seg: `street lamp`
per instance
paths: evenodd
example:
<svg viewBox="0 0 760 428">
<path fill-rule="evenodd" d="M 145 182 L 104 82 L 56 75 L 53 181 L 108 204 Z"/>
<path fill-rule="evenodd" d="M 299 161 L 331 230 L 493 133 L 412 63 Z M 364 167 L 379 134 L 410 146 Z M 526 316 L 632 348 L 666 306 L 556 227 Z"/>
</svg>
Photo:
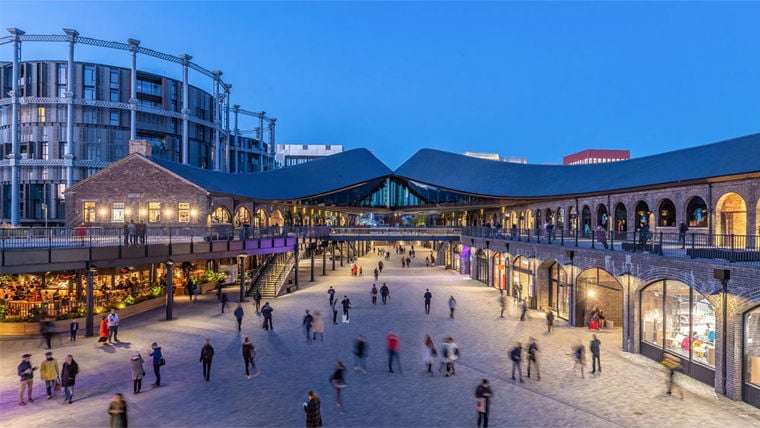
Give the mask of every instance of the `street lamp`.
<svg viewBox="0 0 760 428">
<path fill-rule="evenodd" d="M 167 270 L 166 275 L 166 320 L 169 321 L 173 319 L 173 313 L 172 315 L 173 305 L 173 268 L 174 264 L 173 260 L 169 259 L 165 264 Z"/>
<path fill-rule="evenodd" d="M 96 266 L 90 263 L 87 270 L 86 309 L 86 326 L 85 337 L 92 337 L 94 334 L 94 325 L 93 321 L 94 315 L 94 276 L 97 272 Z"/>
<path fill-rule="evenodd" d="M 727 313 L 728 307 L 727 301 L 728 295 L 728 282 L 730 279 L 730 270 L 726 269 L 714 269 L 714 278 L 720 280 L 722 286 L 720 291 L 717 291 L 722 295 L 721 299 L 722 303 L 722 336 L 721 340 L 722 346 L 722 394 L 727 395 L 726 386 L 727 388 L 727 335 L 728 337 L 727 326 L 728 317 Z"/>
<path fill-rule="evenodd" d="M 238 257 L 240 273 L 240 295 L 239 300 L 242 304 L 245 300 L 244 298 L 245 294 L 245 273 L 246 265 L 245 261 L 246 261 L 247 254 L 241 254 L 236 257 Z"/>
</svg>

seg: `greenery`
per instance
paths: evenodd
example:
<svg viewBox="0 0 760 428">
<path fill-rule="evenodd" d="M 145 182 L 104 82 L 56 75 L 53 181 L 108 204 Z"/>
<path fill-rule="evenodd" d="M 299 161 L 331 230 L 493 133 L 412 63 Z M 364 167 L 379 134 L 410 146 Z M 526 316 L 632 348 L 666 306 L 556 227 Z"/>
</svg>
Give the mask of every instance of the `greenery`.
<svg viewBox="0 0 760 428">
<path fill-rule="evenodd" d="M 222 282 L 226 280 L 226 273 L 220 272 L 215 272 L 210 270 L 206 270 L 208 271 L 205 271 L 202 278 L 202 282 Z"/>
</svg>

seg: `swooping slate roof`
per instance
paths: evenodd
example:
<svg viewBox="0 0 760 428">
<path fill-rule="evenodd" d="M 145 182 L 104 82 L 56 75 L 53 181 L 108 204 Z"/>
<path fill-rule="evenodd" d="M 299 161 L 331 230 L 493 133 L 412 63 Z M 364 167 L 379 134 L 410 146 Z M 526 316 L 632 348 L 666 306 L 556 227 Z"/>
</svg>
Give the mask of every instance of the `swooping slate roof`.
<svg viewBox="0 0 760 428">
<path fill-rule="evenodd" d="M 243 174 L 231 174 L 209 170 L 151 157 L 151 161 L 212 193 L 233 195 L 261 200 L 298 200 L 333 192 L 352 187 L 370 181 L 386 177 L 393 172 L 366 149 L 354 149 L 294 166 L 262 172 Z"/>
<path fill-rule="evenodd" d="M 484 160 L 432 149 L 423 149 L 417 152 L 394 172 L 396 176 L 450 190 L 477 195 L 507 198 L 534 198 L 573 195 L 651 186 L 739 174 L 760 172 L 760 133 L 720 142 L 619 162 L 572 166 L 517 164 Z"/>
</svg>

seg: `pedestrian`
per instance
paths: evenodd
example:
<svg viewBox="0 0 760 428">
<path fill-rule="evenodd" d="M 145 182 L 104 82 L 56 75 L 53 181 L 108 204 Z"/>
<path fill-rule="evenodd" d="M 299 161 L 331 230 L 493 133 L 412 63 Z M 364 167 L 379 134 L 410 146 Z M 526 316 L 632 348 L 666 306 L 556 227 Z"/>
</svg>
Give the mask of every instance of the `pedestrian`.
<svg viewBox="0 0 760 428">
<path fill-rule="evenodd" d="M 355 361 L 354 370 L 359 371 L 366 375 L 367 374 L 366 365 L 366 358 L 368 347 L 365 336 L 359 335 L 354 345 L 354 351 Z"/>
<path fill-rule="evenodd" d="M 383 283 L 382 287 L 380 288 L 380 292 L 383 304 L 386 304 L 388 298 L 390 293 L 389 294 L 389 289 L 386 284 L 387 283 Z"/>
<path fill-rule="evenodd" d="M 504 291 L 502 289 L 499 298 L 499 303 L 501 310 L 500 314 L 500 318 L 504 318 L 504 313 L 506 305 L 506 299 Z"/>
<path fill-rule="evenodd" d="M 320 312 L 316 311 L 314 314 L 313 331 L 313 340 L 316 340 L 318 334 L 320 337 L 320 341 L 324 342 L 324 321 L 322 316 Z"/>
<path fill-rule="evenodd" d="M 58 384 L 60 375 L 58 363 L 53 357 L 53 353 L 49 351 L 45 353 L 46 360 L 40 365 L 40 377 L 45 383 L 48 400 L 52 399 L 55 389 L 56 384 Z"/>
<path fill-rule="evenodd" d="M 450 296 L 448 303 L 450 311 L 450 319 L 454 319 L 454 314 L 456 307 L 457 304 L 456 301 L 453 296 Z"/>
<path fill-rule="evenodd" d="M 392 364 L 394 359 L 396 360 L 398 368 L 400 373 L 402 372 L 401 367 L 399 356 L 400 342 L 396 332 L 390 331 L 387 337 L 388 365 L 390 373 L 394 373 Z"/>
<path fill-rule="evenodd" d="M 348 323 L 349 321 L 349 311 L 351 307 L 351 303 L 349 298 L 348 297 L 344 295 L 344 297 L 341 303 L 343 310 L 343 323 Z"/>
<path fill-rule="evenodd" d="M 136 394 L 140 393 L 141 391 L 142 380 L 145 375 L 145 371 L 143 365 L 144 361 L 141 355 L 139 350 L 135 350 L 132 354 L 130 361 L 130 365 L 132 378 L 133 382 L 133 393 Z"/>
<path fill-rule="evenodd" d="M 76 341 L 77 339 L 77 335 L 79 327 L 78 321 L 75 320 L 70 323 L 70 341 Z"/>
<path fill-rule="evenodd" d="M 23 406 L 27 405 L 23 398 L 25 390 L 27 391 L 27 396 L 30 403 L 34 401 L 32 397 L 33 381 L 33 373 L 37 368 L 32 366 L 30 360 L 31 354 L 22 354 L 22 360 L 17 367 L 17 372 L 20 381 L 19 398 L 19 405 Z"/>
<path fill-rule="evenodd" d="M 539 350 L 537 344 L 536 339 L 530 336 L 530 340 L 527 351 L 528 353 L 527 378 L 531 378 L 531 366 L 534 365 L 535 367 L 536 379 L 540 381 L 540 373 L 539 366 L 537 360 L 537 355 Z"/>
<path fill-rule="evenodd" d="M 136 237 L 136 225 L 132 219 L 128 225 L 128 229 L 129 241 L 130 245 L 135 245 L 137 244 Z"/>
<path fill-rule="evenodd" d="M 120 320 L 115 308 L 112 308 L 110 313 L 107 319 L 109 333 L 108 338 L 109 343 L 120 342 L 118 338 L 118 334 L 119 324 Z"/>
<path fill-rule="evenodd" d="M 108 326 L 107 317 L 103 316 L 100 323 L 99 334 L 99 338 L 98 343 L 103 343 L 105 344 L 108 340 L 109 330 Z"/>
<path fill-rule="evenodd" d="M 449 336 L 445 340 L 445 346 L 442 346 L 442 366 L 445 362 L 445 376 L 447 377 L 455 375 L 455 364 L 458 359 L 459 353 L 458 347 L 453 338 Z"/>
<path fill-rule="evenodd" d="M 581 377 L 585 378 L 584 372 L 585 362 L 585 349 L 582 343 L 577 342 L 573 349 L 574 364 L 573 369 L 574 373 L 576 367 L 580 367 Z"/>
<path fill-rule="evenodd" d="M 261 297 L 262 297 L 259 289 L 258 288 L 254 291 L 253 295 L 254 303 L 256 308 L 256 312 L 259 313 L 260 311 L 260 305 Z"/>
<path fill-rule="evenodd" d="M 237 321 L 238 331 L 242 331 L 241 330 L 242 321 L 244 316 L 244 311 L 241 303 L 238 303 L 237 307 L 234 312 L 234 315 Z"/>
<path fill-rule="evenodd" d="M 306 336 L 306 341 L 307 343 L 311 343 L 312 338 L 311 337 L 311 331 L 313 327 L 313 323 L 314 319 L 312 315 L 310 314 L 309 310 L 305 310 L 305 315 L 303 319 L 302 324 L 305 330 Z"/>
<path fill-rule="evenodd" d="M 521 368 L 522 350 L 521 343 L 517 342 L 510 352 L 510 358 L 512 362 L 512 380 L 517 380 L 515 374 L 516 370 L 519 375 L 519 382 L 521 383 L 525 382 L 523 380 Z"/>
<path fill-rule="evenodd" d="M 226 293 L 222 292 L 221 295 L 220 302 L 221 300 L 221 313 L 224 313 L 224 311 L 227 305 L 228 301 L 228 297 Z"/>
<path fill-rule="evenodd" d="M 527 300 L 523 300 L 522 302 L 521 311 L 520 321 L 525 321 L 526 319 L 527 310 L 528 310 Z"/>
<path fill-rule="evenodd" d="M 432 296 L 432 295 L 429 289 L 426 289 L 426 291 L 424 294 L 424 305 L 425 313 L 428 314 L 430 313 L 430 307 Z"/>
<path fill-rule="evenodd" d="M 363 270 L 362 266 L 359 266 L 359 276 L 362 277 L 363 275 Z"/>
<path fill-rule="evenodd" d="M 154 368 L 155 382 L 150 386 L 155 387 L 159 387 L 161 379 L 160 372 L 161 366 L 165 364 L 165 359 L 163 358 L 162 351 L 161 347 L 158 346 L 157 342 L 153 342 L 151 345 L 152 352 L 148 355 L 152 357 L 153 370 Z"/>
<path fill-rule="evenodd" d="M 433 376 L 432 368 L 435 362 L 435 358 L 437 357 L 437 352 L 433 341 L 430 335 L 426 335 L 426 337 L 423 345 L 422 356 L 423 364 L 425 364 L 427 368 L 427 372 L 432 376 Z"/>
<path fill-rule="evenodd" d="M 335 300 L 332 301 L 331 306 L 333 317 L 332 316 L 333 325 L 337 325 L 337 319 L 338 311 L 337 307 L 338 303 L 336 298 Z"/>
<path fill-rule="evenodd" d="M 66 356 L 61 368 L 61 384 L 64 390 L 65 396 L 64 402 L 72 403 L 76 377 L 78 373 L 78 365 L 71 354 Z"/>
<path fill-rule="evenodd" d="M 262 307 L 261 312 L 264 317 L 264 321 L 263 328 L 266 330 L 273 330 L 272 318 L 272 314 L 273 310 L 269 304 L 269 302 L 266 302 L 264 306 Z"/>
<path fill-rule="evenodd" d="M 244 360 L 246 376 L 249 380 L 251 377 L 251 372 L 249 369 L 249 365 L 255 374 L 258 374 L 255 364 L 255 348 L 249 337 L 245 337 L 244 341 L 242 345 L 242 355 Z"/>
<path fill-rule="evenodd" d="M 480 428 L 482 423 L 483 428 L 488 428 L 488 420 L 490 408 L 490 398 L 493 394 L 488 379 L 483 379 L 480 385 L 476 389 L 475 395 L 477 400 L 477 407 L 478 415 L 477 426 Z"/>
<path fill-rule="evenodd" d="M 592 370 L 591 375 L 595 375 L 597 372 L 601 375 L 600 348 L 601 342 L 594 333 L 590 342 L 589 349 L 592 355 Z M 598 369 L 596 368 L 598 364 Z"/>
<path fill-rule="evenodd" d="M 664 358 L 661 363 L 665 366 L 668 371 L 666 379 L 666 395 L 671 396 L 674 388 L 676 387 L 675 380 L 675 372 L 680 368 L 681 364 L 681 360 L 677 357 L 666 352 Z M 681 399 L 685 398 L 684 397 L 683 390 L 679 388 L 679 394 Z"/>
<path fill-rule="evenodd" d="M 374 271 L 374 275 L 375 281 L 377 281 L 379 277 L 379 272 L 378 268 L 375 268 Z"/>
<path fill-rule="evenodd" d="M 376 286 L 376 284 L 373 284 L 371 291 L 371 300 L 373 305 L 377 303 L 378 290 Z"/>
<path fill-rule="evenodd" d="M 200 357 L 200 361 L 198 361 L 202 363 L 203 372 L 203 376 L 208 383 L 210 380 L 210 371 L 214 354 L 214 347 L 210 344 L 210 340 L 206 339 L 204 345 L 201 350 Z"/>
<path fill-rule="evenodd" d="M 308 401 L 303 404 L 304 410 L 306 414 L 306 428 L 316 428 L 322 426 L 321 409 L 320 401 L 318 397 L 314 391 L 309 391 L 307 395 Z"/>
<path fill-rule="evenodd" d="M 220 302 L 221 301 L 222 291 L 222 286 L 220 281 L 216 286 L 216 292 L 217 298 Z"/>
<path fill-rule="evenodd" d="M 110 424 L 111 428 L 127 428 L 127 404 L 123 397 L 122 393 L 116 393 L 113 398 L 109 405 L 108 412 L 111 418 Z"/>
<path fill-rule="evenodd" d="M 335 288 L 334 290 L 333 286 L 330 286 L 327 292 L 329 299 L 330 305 L 332 305 L 335 299 L 334 297 L 335 293 Z"/>
<path fill-rule="evenodd" d="M 554 319 L 554 314 L 552 310 L 548 309 L 546 313 L 547 333 L 549 335 L 552 331 Z"/>
<path fill-rule="evenodd" d="M 595 230 L 596 240 L 603 245 L 604 248 L 607 249 L 609 248 L 607 241 L 606 230 L 600 225 L 598 225 Z"/>
<path fill-rule="evenodd" d="M 686 233 L 687 233 L 689 229 L 687 225 L 682 221 L 679 226 L 678 233 L 679 231 L 678 240 L 679 238 L 679 242 L 682 246 L 681 247 L 683 250 L 685 247 Z"/>
<path fill-rule="evenodd" d="M 51 349 L 52 347 L 51 340 L 53 335 L 53 331 L 54 327 L 51 321 L 47 319 L 40 321 L 40 330 L 42 334 L 45 341 L 47 348 L 45 349 Z"/>
<path fill-rule="evenodd" d="M 346 387 L 344 372 L 346 370 L 342 361 L 338 360 L 336 363 L 336 369 L 330 378 L 330 382 L 336 391 L 336 403 L 339 409 L 340 414 L 344 414 L 345 412 L 341 396 L 342 389 Z"/>
</svg>

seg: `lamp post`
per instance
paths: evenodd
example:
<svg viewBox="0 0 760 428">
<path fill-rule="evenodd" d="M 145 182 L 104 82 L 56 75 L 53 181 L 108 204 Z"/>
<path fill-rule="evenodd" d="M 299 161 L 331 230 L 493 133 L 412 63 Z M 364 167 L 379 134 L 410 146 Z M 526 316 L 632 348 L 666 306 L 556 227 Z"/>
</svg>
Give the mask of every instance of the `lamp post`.
<svg viewBox="0 0 760 428">
<path fill-rule="evenodd" d="M 721 340 L 722 346 L 722 393 L 727 396 L 727 335 L 728 337 L 727 326 L 728 317 L 727 313 L 728 307 L 727 301 L 728 295 L 728 290 L 727 286 L 730 279 L 730 270 L 726 269 L 714 269 L 714 278 L 720 280 L 722 286 L 721 290 L 722 312 L 722 336 Z"/>
<path fill-rule="evenodd" d="M 326 276 L 326 253 L 328 245 L 328 241 L 324 240 L 321 243 L 322 251 L 323 255 L 322 266 L 322 276 Z"/>
<path fill-rule="evenodd" d="M 239 264 L 240 280 L 240 293 L 239 300 L 241 303 L 245 302 L 245 282 L 246 260 L 247 254 L 239 254 L 238 257 Z"/>
<path fill-rule="evenodd" d="M 94 316 L 94 276 L 97 271 L 94 265 L 90 264 L 87 269 L 86 298 L 86 324 L 85 337 L 92 337 L 94 334 L 94 324 L 93 320 Z"/>
<path fill-rule="evenodd" d="M 174 264 L 173 260 L 169 259 L 165 264 L 167 270 L 166 275 L 166 321 L 169 321 L 173 319 L 173 268 Z"/>
</svg>

